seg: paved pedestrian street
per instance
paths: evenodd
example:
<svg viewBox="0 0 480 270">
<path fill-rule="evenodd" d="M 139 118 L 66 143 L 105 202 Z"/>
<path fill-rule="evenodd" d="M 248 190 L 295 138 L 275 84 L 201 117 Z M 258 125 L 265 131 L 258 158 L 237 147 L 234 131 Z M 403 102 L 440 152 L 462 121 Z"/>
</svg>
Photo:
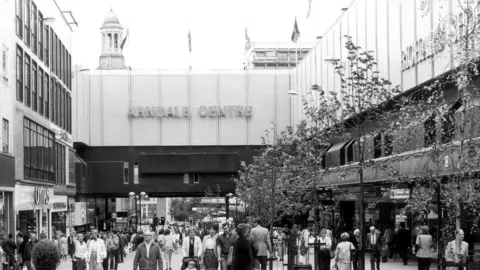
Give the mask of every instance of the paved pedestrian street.
<svg viewBox="0 0 480 270">
<path fill-rule="evenodd" d="M 394 261 L 390 260 L 386 263 L 381 263 L 380 268 L 382 270 L 391 270 L 404 269 L 408 270 L 411 269 L 418 269 L 416 261 L 410 261 L 407 266 L 403 265 L 401 261 Z M 133 253 L 128 254 L 123 263 L 120 263 L 117 270 L 133 270 L 133 265 L 134 251 Z M 176 254 L 174 252 L 172 259 L 172 270 L 179 270 L 181 267 L 181 261 L 182 257 L 180 253 Z M 56 270 L 72 270 L 72 266 L 71 259 L 67 261 L 62 261 L 60 267 Z M 275 261 L 273 269 L 276 270 L 285 270 L 288 268 L 285 266 L 282 267 L 283 262 Z M 370 262 L 367 260 L 365 267 L 366 270 L 370 269 Z M 431 265 L 431 269 L 438 269 L 435 263 Z M 333 259 L 331 265 L 332 267 L 334 263 Z M 165 265 L 162 270 L 166 270 Z"/>
</svg>

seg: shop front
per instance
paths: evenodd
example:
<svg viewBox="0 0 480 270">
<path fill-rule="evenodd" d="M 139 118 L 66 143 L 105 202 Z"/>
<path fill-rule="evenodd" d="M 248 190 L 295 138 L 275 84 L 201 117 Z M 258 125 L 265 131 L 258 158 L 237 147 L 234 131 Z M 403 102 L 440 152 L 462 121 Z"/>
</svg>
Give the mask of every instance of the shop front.
<svg viewBox="0 0 480 270">
<path fill-rule="evenodd" d="M 44 234 L 44 236 L 50 239 L 52 236 L 52 231 L 51 216 L 53 208 L 53 203 L 49 201 L 53 196 L 53 187 L 43 186 L 33 186 L 17 184 L 15 187 L 15 202 L 17 217 L 17 229 L 24 234 L 36 232 L 39 235 Z"/>
<path fill-rule="evenodd" d="M 68 197 L 65 195 L 54 195 L 52 199 L 53 208 L 51 218 L 52 216 L 52 232 L 56 236 L 58 236 L 62 234 L 67 234 L 67 221 L 68 217 L 67 213 L 68 207 Z"/>
</svg>

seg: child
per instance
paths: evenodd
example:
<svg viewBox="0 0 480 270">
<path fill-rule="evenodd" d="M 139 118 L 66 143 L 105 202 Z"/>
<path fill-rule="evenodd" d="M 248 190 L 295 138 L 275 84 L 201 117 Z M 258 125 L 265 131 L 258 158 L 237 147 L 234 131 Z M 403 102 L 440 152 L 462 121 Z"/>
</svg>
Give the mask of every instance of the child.
<svg viewBox="0 0 480 270">
<path fill-rule="evenodd" d="M 187 269 L 195 270 L 199 270 L 197 268 L 197 265 L 195 261 L 193 260 L 189 261 L 188 264 Z"/>
</svg>

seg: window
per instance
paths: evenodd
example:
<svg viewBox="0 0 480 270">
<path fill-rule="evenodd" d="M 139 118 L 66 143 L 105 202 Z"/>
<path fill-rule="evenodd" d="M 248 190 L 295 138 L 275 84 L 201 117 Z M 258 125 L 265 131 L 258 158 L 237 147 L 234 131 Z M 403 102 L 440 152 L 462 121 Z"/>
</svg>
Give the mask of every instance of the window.
<svg viewBox="0 0 480 270">
<path fill-rule="evenodd" d="M 8 47 L 4 44 L 2 45 L 1 60 L 1 65 L 2 75 L 4 80 L 8 80 L 8 55 L 9 51 Z"/>
<path fill-rule="evenodd" d="M 124 162 L 124 166 L 123 183 L 125 184 L 129 184 L 129 162 Z"/>
<path fill-rule="evenodd" d="M 51 71 L 54 73 L 56 69 L 55 64 L 55 49 L 56 47 L 55 42 L 56 44 L 55 34 L 52 28 L 48 28 L 50 29 L 50 53 L 51 57 L 50 59 Z"/>
<path fill-rule="evenodd" d="M 39 12 L 38 15 L 38 27 L 36 27 L 36 29 L 38 28 L 38 55 L 41 61 L 42 60 L 43 60 L 44 51 L 43 47 L 44 35 L 44 27 L 43 16 L 41 12 Z"/>
<path fill-rule="evenodd" d="M 61 67 L 60 68 L 61 56 L 61 42 L 57 35 L 55 35 L 56 37 L 56 52 L 55 50 L 56 56 L 56 69 L 55 67 L 57 77 L 60 77 Z"/>
<path fill-rule="evenodd" d="M 350 142 L 346 144 L 345 149 L 346 163 L 353 162 L 354 160 L 354 154 L 355 148 L 354 150 L 355 141 L 350 141 Z"/>
<path fill-rule="evenodd" d="M 66 129 L 70 134 L 72 131 L 72 114 L 71 95 L 67 93 L 67 124 Z"/>
<path fill-rule="evenodd" d="M 433 145 L 435 143 L 436 139 L 436 127 L 435 114 L 432 114 L 424 123 L 424 131 L 425 129 L 424 139 L 425 147 L 429 147 Z"/>
<path fill-rule="evenodd" d="M 44 57 L 44 61 L 47 67 L 49 66 L 49 56 L 50 58 L 49 52 L 50 40 L 49 31 L 49 27 L 46 23 L 44 26 L 44 31 L 45 31 L 44 35 L 45 41 L 44 52 L 45 50 Z"/>
<path fill-rule="evenodd" d="M 69 165 L 69 174 L 68 183 L 70 184 L 74 184 L 76 183 L 75 174 L 75 151 L 71 149 L 69 149 L 68 163 Z"/>
<path fill-rule="evenodd" d="M 193 179 L 193 183 L 196 184 L 198 184 L 200 182 L 199 179 L 199 174 L 197 173 L 193 174 L 192 175 Z"/>
<path fill-rule="evenodd" d="M 16 97 L 18 101 L 23 102 L 23 78 L 24 80 L 23 71 L 23 51 L 19 45 L 17 45 L 16 64 Z"/>
<path fill-rule="evenodd" d="M 393 151 L 393 136 L 390 134 L 385 134 L 384 137 L 384 152 L 385 152 L 384 156 L 388 156 L 392 155 Z"/>
<path fill-rule="evenodd" d="M 442 131 L 441 135 L 442 139 L 442 143 L 447 143 L 451 141 L 455 136 L 455 113 L 460 109 L 462 105 L 462 101 L 457 101 L 449 110 L 444 116 L 442 119 Z"/>
<path fill-rule="evenodd" d="M 60 104 L 61 92 L 60 85 L 57 80 L 55 83 L 55 89 L 56 99 L 55 110 L 56 118 L 55 116 L 56 122 L 55 122 L 59 127 L 60 125 L 61 120 L 60 117 L 60 113 L 61 109 Z"/>
<path fill-rule="evenodd" d="M 38 27 L 37 8 L 35 4 L 35 3 L 32 2 L 31 5 L 31 21 L 32 25 L 30 26 L 34 29 L 31 29 L 31 48 L 32 50 L 36 55 L 37 51 L 37 39 Z"/>
<path fill-rule="evenodd" d="M 114 34 L 114 49 L 117 50 L 118 48 L 118 34 Z"/>
<path fill-rule="evenodd" d="M 62 86 L 61 90 L 60 105 L 60 120 L 61 118 L 60 126 L 64 129 L 66 129 L 65 121 L 66 119 L 66 114 L 65 116 L 66 110 L 65 111 L 66 103 L 66 99 L 65 90 Z"/>
<path fill-rule="evenodd" d="M 16 0 L 16 32 L 17 36 L 21 39 L 23 38 L 23 10 L 22 8 L 23 0 Z"/>
<path fill-rule="evenodd" d="M 265 56 L 265 52 L 263 51 L 257 51 L 256 53 L 256 57 L 260 58 L 264 58 Z"/>
<path fill-rule="evenodd" d="M 49 96 L 50 100 L 50 109 L 49 107 L 50 115 L 50 120 L 55 123 L 55 91 L 55 82 L 53 77 L 50 77 L 50 84 L 49 86 L 50 92 Z"/>
<path fill-rule="evenodd" d="M 39 66 L 38 71 L 38 111 L 40 115 L 44 115 L 44 85 L 43 72 Z"/>
<path fill-rule="evenodd" d="M 134 184 L 139 184 L 139 162 L 134 162 Z"/>
<path fill-rule="evenodd" d="M 50 102 L 49 83 L 49 77 L 46 72 L 44 75 L 44 98 L 45 102 L 44 109 L 44 114 L 47 119 L 51 118 L 50 117 L 50 113 L 49 112 L 50 108 L 49 106 Z"/>
<path fill-rule="evenodd" d="M 381 134 L 376 134 L 373 139 L 374 147 L 374 151 L 373 155 L 374 159 L 379 158 L 382 156 L 382 147 L 381 138 Z"/>
<path fill-rule="evenodd" d="M 32 60 L 32 82 L 31 86 L 32 92 L 32 109 L 35 111 L 37 111 L 38 103 L 37 95 L 38 85 L 38 79 L 37 74 L 38 76 L 37 69 L 37 64 Z"/>
<path fill-rule="evenodd" d="M 189 184 L 189 174 L 184 174 L 183 179 L 183 183 L 185 184 Z"/>
<path fill-rule="evenodd" d="M 3 119 L 2 122 L 2 152 L 8 154 L 9 152 L 9 122 L 7 119 Z"/>
<path fill-rule="evenodd" d="M 276 57 L 276 51 L 272 50 L 266 52 L 266 57 L 268 58 L 272 58 Z"/>
<path fill-rule="evenodd" d="M 56 147 L 55 146 L 56 152 L 56 168 L 55 183 L 58 185 L 65 185 L 66 183 L 66 148 L 63 144 L 59 143 L 55 143 Z"/>
<path fill-rule="evenodd" d="M 24 175 L 25 179 L 49 181 L 53 181 L 54 177 L 55 160 L 54 143 L 54 136 L 52 132 L 46 128 L 34 122 L 27 118 L 24 118 Z"/>
<path fill-rule="evenodd" d="M 30 107 L 31 103 L 31 88 L 30 90 L 31 84 L 31 77 L 30 62 L 30 58 L 26 52 L 24 55 L 25 64 L 24 67 L 24 91 L 25 101 L 26 105 Z"/>
<path fill-rule="evenodd" d="M 278 59 L 281 60 L 287 60 L 288 57 L 287 52 L 278 52 Z"/>
<path fill-rule="evenodd" d="M 68 52 L 68 61 L 67 68 L 68 72 L 67 74 L 68 88 L 71 89 L 72 89 L 72 82 L 71 84 L 72 76 L 71 60 L 71 56 Z"/>
<path fill-rule="evenodd" d="M 31 22 L 30 17 L 30 0 L 24 0 L 24 6 L 23 11 L 24 17 L 23 15 L 24 21 L 24 41 L 27 46 L 30 46 L 30 26 Z"/>
</svg>

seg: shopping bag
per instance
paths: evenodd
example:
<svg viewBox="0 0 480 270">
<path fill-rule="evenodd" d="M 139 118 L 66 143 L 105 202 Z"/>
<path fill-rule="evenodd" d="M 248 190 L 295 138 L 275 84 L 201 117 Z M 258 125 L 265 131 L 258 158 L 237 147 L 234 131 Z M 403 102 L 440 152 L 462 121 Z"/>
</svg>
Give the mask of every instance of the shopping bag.
<svg viewBox="0 0 480 270">
<path fill-rule="evenodd" d="M 234 249 L 235 248 L 231 247 L 230 248 L 227 259 L 227 265 L 230 265 L 228 266 L 232 265 L 234 256 Z"/>
</svg>

